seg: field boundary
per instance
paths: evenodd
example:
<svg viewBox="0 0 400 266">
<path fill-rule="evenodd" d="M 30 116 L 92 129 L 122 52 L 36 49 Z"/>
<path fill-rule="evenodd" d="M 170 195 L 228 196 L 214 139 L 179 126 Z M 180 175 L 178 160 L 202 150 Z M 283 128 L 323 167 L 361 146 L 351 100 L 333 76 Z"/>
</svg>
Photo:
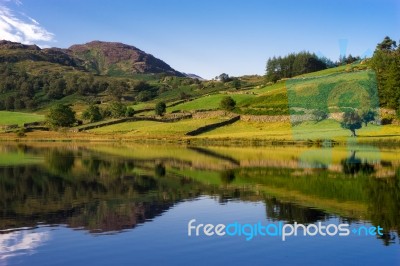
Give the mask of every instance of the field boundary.
<svg viewBox="0 0 400 266">
<path fill-rule="evenodd" d="M 236 116 L 232 118 L 222 122 L 215 123 L 200 127 L 195 130 L 188 132 L 184 135 L 188 136 L 194 136 L 207 132 L 226 125 L 232 124 L 240 120 L 240 116 Z"/>
<path fill-rule="evenodd" d="M 79 128 L 73 128 L 72 127 L 71 132 L 79 132 L 92 129 L 103 127 L 107 126 L 126 122 L 145 121 L 150 121 L 168 123 L 176 122 L 184 119 L 188 119 L 192 118 L 192 114 L 185 114 L 185 115 L 173 117 L 174 118 L 166 118 L 144 117 L 134 117 L 124 118 L 107 121 L 101 122 L 103 123 L 91 124 L 87 125 L 78 127 Z"/>
</svg>

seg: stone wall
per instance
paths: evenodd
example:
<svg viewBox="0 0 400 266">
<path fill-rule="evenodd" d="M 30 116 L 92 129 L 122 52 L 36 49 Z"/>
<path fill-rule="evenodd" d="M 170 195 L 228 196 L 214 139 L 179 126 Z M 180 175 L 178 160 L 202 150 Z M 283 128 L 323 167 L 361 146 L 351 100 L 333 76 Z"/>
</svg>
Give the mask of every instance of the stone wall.
<svg viewBox="0 0 400 266">
<path fill-rule="evenodd" d="M 281 115 L 272 116 L 266 115 L 241 115 L 240 119 L 241 121 L 252 122 L 261 122 L 265 123 L 280 122 L 290 122 L 290 118 L 289 116 Z"/>
</svg>

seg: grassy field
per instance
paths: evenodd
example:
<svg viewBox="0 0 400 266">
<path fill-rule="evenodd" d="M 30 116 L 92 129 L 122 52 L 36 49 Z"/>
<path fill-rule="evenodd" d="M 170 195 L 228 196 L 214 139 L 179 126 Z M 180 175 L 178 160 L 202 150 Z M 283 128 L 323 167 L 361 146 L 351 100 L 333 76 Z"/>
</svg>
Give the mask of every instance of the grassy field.
<svg viewBox="0 0 400 266">
<path fill-rule="evenodd" d="M 175 137 L 184 136 L 184 134 L 188 132 L 209 124 L 220 122 L 226 119 L 212 118 L 210 119 L 196 119 L 184 120 L 172 123 L 168 123 L 149 121 L 143 121 L 129 122 L 107 126 L 90 130 L 89 131 L 90 133 L 113 134 L 124 134 L 124 136 L 142 136 L 163 137 L 167 136 L 171 137 Z"/>
<path fill-rule="evenodd" d="M 17 124 L 20 126 L 25 123 L 40 121 L 43 121 L 46 117 L 43 115 L 31 113 L 14 112 L 6 111 L 0 111 L 0 125 L 4 125 Z"/>
<path fill-rule="evenodd" d="M 167 109 L 168 112 L 177 111 L 175 110 L 187 111 L 198 110 L 207 109 L 205 110 L 214 109 L 218 109 L 221 101 L 224 97 L 229 96 L 233 98 L 236 102 L 238 106 L 239 105 L 244 101 L 248 99 L 256 97 L 254 95 L 246 94 L 214 94 L 212 95 L 207 95 L 191 101 L 187 102 L 168 108 Z"/>
<path fill-rule="evenodd" d="M 359 108 L 366 103 L 373 107 L 378 103 L 377 86 L 374 72 L 370 70 L 361 71 L 366 65 L 354 64 L 307 74 L 265 86 L 262 77 L 256 76 L 247 77 L 245 89 L 235 91 L 227 87 L 227 91 L 223 93 L 224 84 L 219 84 L 220 92 L 207 94 L 217 87 L 203 88 L 190 96 L 199 98 L 166 108 L 168 113 L 182 111 L 211 110 L 219 109 L 219 104 L 223 97 L 230 96 L 237 102 L 234 112 L 241 115 L 284 115 L 306 113 L 318 109 L 334 112 L 343 111 L 343 108 Z M 331 120 L 325 120 L 318 123 L 311 121 L 293 125 L 289 122 L 282 122 L 268 123 L 239 121 L 230 125 L 221 127 L 194 137 L 194 139 L 229 139 L 252 140 L 256 139 L 271 140 L 309 140 L 332 139 L 347 143 L 350 139 L 350 131 L 342 129 L 337 121 Z M 185 133 L 206 125 L 223 121 L 227 118 L 210 118 L 206 119 L 189 119 L 171 123 L 167 123 L 148 121 L 127 122 L 103 127 L 76 134 L 76 138 L 93 139 L 136 139 L 140 138 L 159 139 L 186 139 Z M 357 141 L 400 141 L 400 127 L 395 125 L 376 126 L 370 125 L 357 131 L 358 136 Z M 0 116 L 0 125 L 15 124 L 44 120 L 44 115 L 1 111 Z M 86 105 L 80 96 L 71 95 L 58 101 L 64 103 L 73 103 L 78 116 Z M 156 102 L 164 99 L 162 96 L 151 101 L 132 105 L 135 110 L 153 108 Z M 46 135 L 61 138 L 71 137 L 72 132 L 67 134 L 59 133 L 40 133 L 29 132 L 27 136 Z M 165 99 L 174 97 L 179 95 L 179 88 L 176 92 L 165 91 Z M 197 84 L 187 85 L 183 90 L 188 92 Z M 154 114 L 153 110 L 140 115 Z M 45 114 L 46 110 L 44 109 L 38 112 Z M 217 83 L 215 80 L 207 83 Z"/>
<path fill-rule="evenodd" d="M 359 141 L 367 141 L 371 140 L 382 139 L 382 141 L 400 138 L 400 127 L 395 125 L 387 125 L 383 126 L 369 125 L 357 131 L 358 138 L 350 138 L 351 132 L 348 130 L 342 129 L 337 121 L 331 120 L 326 120 L 318 123 L 312 122 L 306 122 L 300 125 L 292 126 L 289 122 L 269 123 L 246 122 L 242 121 L 237 122 L 231 125 L 225 126 L 203 134 L 197 137 L 204 138 L 247 138 L 252 139 L 256 138 L 263 139 L 290 140 L 308 140 L 329 139 L 346 142 L 355 139 Z"/>
<path fill-rule="evenodd" d="M 360 109 L 365 107 L 374 109 L 379 107 L 379 102 L 377 85 L 375 73 L 372 71 L 356 71 L 358 72 L 340 73 L 332 74 L 327 76 L 302 79 L 296 78 L 286 82 L 287 90 L 288 103 L 291 108 L 294 107 L 312 110 L 318 109 L 332 112 L 343 111 L 348 108 L 355 108 Z"/>
</svg>

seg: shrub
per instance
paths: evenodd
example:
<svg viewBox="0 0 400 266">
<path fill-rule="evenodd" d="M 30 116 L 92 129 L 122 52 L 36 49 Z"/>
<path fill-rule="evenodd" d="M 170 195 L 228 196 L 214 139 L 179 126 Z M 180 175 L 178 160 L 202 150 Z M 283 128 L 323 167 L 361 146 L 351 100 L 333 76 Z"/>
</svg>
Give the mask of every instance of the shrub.
<svg viewBox="0 0 400 266">
<path fill-rule="evenodd" d="M 322 110 L 314 110 L 312 113 L 313 116 L 315 121 L 319 122 L 324 120 L 328 118 L 328 116 L 327 112 L 326 112 Z"/>
<path fill-rule="evenodd" d="M 156 115 L 158 115 L 162 116 L 166 111 L 166 106 L 165 102 L 158 102 L 155 107 L 155 111 Z"/>
<path fill-rule="evenodd" d="M 73 126 L 76 121 L 75 113 L 69 105 L 62 104 L 58 104 L 50 108 L 49 114 L 47 116 L 47 121 L 50 125 L 51 126 L 55 128 L 62 127 L 69 127 Z"/>
<path fill-rule="evenodd" d="M 111 117 L 116 118 L 124 117 L 126 113 L 127 109 L 127 107 L 123 104 L 120 102 L 113 102 L 110 106 Z"/>
<path fill-rule="evenodd" d="M 91 123 L 99 121 L 103 119 L 103 117 L 102 115 L 99 107 L 95 105 L 90 105 L 82 114 L 82 118 L 86 120 L 89 120 Z"/>
<path fill-rule="evenodd" d="M 127 107 L 125 114 L 126 117 L 133 117 L 135 112 L 134 113 L 134 109 L 131 107 Z"/>
<path fill-rule="evenodd" d="M 227 96 L 223 98 L 220 103 L 220 106 L 222 109 L 230 111 L 234 109 L 236 105 L 236 103 L 231 97 Z"/>
</svg>

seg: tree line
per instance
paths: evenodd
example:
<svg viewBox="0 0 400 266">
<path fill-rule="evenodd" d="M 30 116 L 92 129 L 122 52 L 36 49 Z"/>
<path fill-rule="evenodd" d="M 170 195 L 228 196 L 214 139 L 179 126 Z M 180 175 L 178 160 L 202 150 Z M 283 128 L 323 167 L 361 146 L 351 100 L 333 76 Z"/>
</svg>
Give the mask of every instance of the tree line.
<svg viewBox="0 0 400 266">
<path fill-rule="evenodd" d="M 326 58 L 319 58 L 316 54 L 304 51 L 297 53 L 292 53 L 286 56 L 272 57 L 267 60 L 266 69 L 266 78 L 268 82 L 275 82 L 283 78 L 290 78 L 294 76 L 317 71 L 321 70 L 334 66 L 333 62 Z"/>
</svg>

